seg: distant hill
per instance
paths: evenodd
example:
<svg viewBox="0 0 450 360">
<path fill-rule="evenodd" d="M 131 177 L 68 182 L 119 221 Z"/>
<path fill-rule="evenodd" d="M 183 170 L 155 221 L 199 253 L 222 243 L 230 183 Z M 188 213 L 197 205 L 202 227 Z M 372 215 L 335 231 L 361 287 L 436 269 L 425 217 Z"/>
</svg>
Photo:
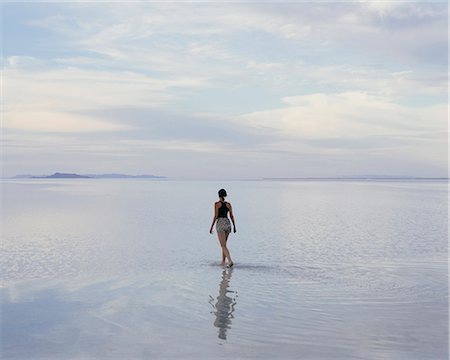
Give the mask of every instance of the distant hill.
<svg viewBox="0 0 450 360">
<path fill-rule="evenodd" d="M 135 178 L 158 179 L 164 179 L 168 178 L 164 176 L 148 175 L 139 175 L 117 174 L 113 173 L 109 174 L 83 174 L 83 175 L 72 173 L 64 173 L 56 172 L 51 175 L 31 175 L 27 174 L 17 175 L 12 178 L 31 178 L 35 179 L 42 178 L 64 179 L 97 178 L 109 178 L 113 179 L 122 178 Z"/>
<path fill-rule="evenodd" d="M 84 175 L 80 175 L 73 173 L 63 173 L 55 172 L 55 173 L 51 175 L 37 176 L 33 176 L 30 178 L 91 178 L 88 176 Z"/>
<path fill-rule="evenodd" d="M 112 173 L 110 174 L 87 174 L 87 176 L 94 178 L 153 178 L 162 179 L 167 178 L 166 176 L 146 175 L 136 175 L 120 174 Z"/>
</svg>

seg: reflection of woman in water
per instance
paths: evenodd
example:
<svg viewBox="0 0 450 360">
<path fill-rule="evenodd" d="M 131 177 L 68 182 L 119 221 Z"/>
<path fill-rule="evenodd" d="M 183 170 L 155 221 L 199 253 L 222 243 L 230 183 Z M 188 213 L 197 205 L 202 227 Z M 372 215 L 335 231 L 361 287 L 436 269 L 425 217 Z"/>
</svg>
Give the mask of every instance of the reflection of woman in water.
<svg viewBox="0 0 450 360">
<path fill-rule="evenodd" d="M 231 231 L 231 225 L 230 221 L 228 217 L 228 212 L 230 213 L 230 217 L 233 224 L 233 232 L 236 233 L 236 228 L 231 203 L 224 201 L 227 194 L 224 189 L 220 189 L 218 193 L 219 197 L 219 201 L 215 202 L 214 207 L 214 216 L 212 224 L 210 230 L 211 235 L 213 231 L 214 224 L 217 220 L 216 229 L 218 237 L 222 250 L 222 261 L 221 265 L 225 265 L 225 260 L 228 259 L 228 267 L 233 267 L 233 262 L 227 246 L 226 247 L 228 237 Z"/>
<path fill-rule="evenodd" d="M 222 273 L 222 278 L 219 289 L 219 294 L 217 297 L 217 301 L 214 306 L 212 302 L 215 300 L 210 296 L 210 303 L 213 307 L 215 309 L 214 313 L 216 317 L 214 324 L 215 327 L 219 328 L 219 332 L 218 337 L 221 339 L 226 340 L 227 334 L 227 329 L 231 328 L 231 324 L 233 316 L 234 308 L 236 303 L 235 298 L 228 296 L 228 293 L 235 293 L 229 289 L 228 291 L 229 282 L 231 278 L 232 269 L 224 269 Z"/>
</svg>

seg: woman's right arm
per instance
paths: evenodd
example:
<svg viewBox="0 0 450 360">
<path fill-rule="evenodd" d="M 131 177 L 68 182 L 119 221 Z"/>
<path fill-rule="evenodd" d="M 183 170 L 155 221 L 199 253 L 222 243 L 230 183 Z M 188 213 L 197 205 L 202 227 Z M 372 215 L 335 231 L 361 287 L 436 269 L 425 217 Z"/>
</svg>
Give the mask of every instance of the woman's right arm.
<svg viewBox="0 0 450 360">
<path fill-rule="evenodd" d="M 213 231 L 213 227 L 218 217 L 218 207 L 216 203 L 214 205 L 214 216 L 210 229 L 209 233 L 210 231 L 211 235 Z"/>
</svg>

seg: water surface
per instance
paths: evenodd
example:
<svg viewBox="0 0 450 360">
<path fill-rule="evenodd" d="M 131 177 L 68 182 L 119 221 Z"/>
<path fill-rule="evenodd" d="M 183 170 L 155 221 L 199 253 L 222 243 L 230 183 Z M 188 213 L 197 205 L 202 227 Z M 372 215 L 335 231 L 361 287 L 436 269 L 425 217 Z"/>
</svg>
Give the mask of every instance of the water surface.
<svg viewBox="0 0 450 360">
<path fill-rule="evenodd" d="M 83 179 L 29 179 L 25 180 L 2 180 L 2 358 L 44 359 L 161 358 L 200 359 L 223 358 L 351 359 L 448 359 L 447 182 L 389 181 L 232 181 L 228 182 Z M 231 270 L 219 266 L 221 254 L 216 235 L 209 235 L 217 189 L 226 188 L 236 216 L 238 232 L 230 235 L 229 245 L 235 264 Z"/>
</svg>

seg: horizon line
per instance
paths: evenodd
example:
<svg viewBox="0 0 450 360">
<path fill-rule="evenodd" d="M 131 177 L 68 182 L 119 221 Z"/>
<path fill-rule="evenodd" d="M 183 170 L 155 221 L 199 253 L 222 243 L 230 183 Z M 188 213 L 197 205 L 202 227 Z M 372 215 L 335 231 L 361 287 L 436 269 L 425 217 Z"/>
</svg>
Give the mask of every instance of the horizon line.
<svg viewBox="0 0 450 360">
<path fill-rule="evenodd" d="M 56 174 L 66 174 L 78 176 L 99 176 L 112 175 L 136 178 L 142 177 L 143 179 L 162 180 L 181 180 L 234 181 L 238 180 L 247 181 L 258 180 L 262 181 L 291 180 L 402 180 L 448 180 L 449 176 L 426 176 L 404 175 L 384 175 L 372 174 L 350 175 L 317 176 L 296 176 L 290 177 L 282 176 L 238 178 L 231 178 L 227 179 L 219 178 L 200 178 L 190 177 L 186 178 L 177 176 L 171 177 L 163 175 L 135 174 L 120 173 L 116 172 L 100 173 L 79 173 L 59 172 L 59 171 L 49 175 L 18 174 L 6 177 L 2 175 L 1 179 L 40 179 L 44 178 L 55 179 L 62 179 L 56 177 L 52 178 L 49 176 Z M 91 177 L 87 179 L 100 179 L 95 177 Z"/>
</svg>

